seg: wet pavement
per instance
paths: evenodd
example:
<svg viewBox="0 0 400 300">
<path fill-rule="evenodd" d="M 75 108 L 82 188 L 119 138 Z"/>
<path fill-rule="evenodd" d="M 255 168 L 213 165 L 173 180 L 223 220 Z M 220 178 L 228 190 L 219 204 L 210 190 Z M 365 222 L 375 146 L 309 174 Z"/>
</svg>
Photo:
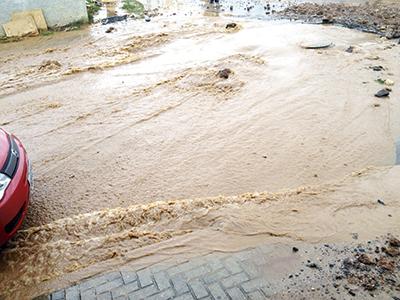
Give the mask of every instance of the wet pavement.
<svg viewBox="0 0 400 300">
<path fill-rule="evenodd" d="M 380 274 L 387 279 L 387 283 L 380 281 L 367 286 L 353 280 L 352 265 L 366 270 L 374 281 L 370 265 L 376 262 L 368 260 L 370 256 L 364 253 L 374 252 L 376 247 L 386 244 L 380 240 L 362 244 L 354 242 L 346 245 L 328 244 L 316 244 L 312 246 L 300 242 L 265 244 L 234 253 L 215 253 L 181 262 L 173 265 L 162 263 L 146 268 L 136 270 L 127 264 L 123 268 L 84 280 L 77 284 L 54 292 L 48 296 L 42 296 L 34 299 L 64 300 L 95 299 L 159 299 L 195 300 L 202 299 L 222 300 L 257 299 L 394 299 L 399 294 L 394 285 L 389 284 L 389 279 L 396 278 L 396 271 L 390 268 L 391 263 L 395 269 L 399 266 L 397 261 L 382 255 L 378 261 Z M 397 249 L 398 244 L 392 249 Z"/>
</svg>

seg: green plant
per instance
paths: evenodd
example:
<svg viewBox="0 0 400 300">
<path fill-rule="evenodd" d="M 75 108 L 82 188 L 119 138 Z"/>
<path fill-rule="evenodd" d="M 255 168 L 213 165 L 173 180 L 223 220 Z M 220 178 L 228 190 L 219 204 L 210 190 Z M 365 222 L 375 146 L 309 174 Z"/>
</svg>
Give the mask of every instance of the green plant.
<svg viewBox="0 0 400 300">
<path fill-rule="evenodd" d="M 88 14 L 89 22 L 92 23 L 93 23 L 94 19 L 94 15 L 98 13 L 98 12 L 101 8 L 97 3 L 95 0 L 86 0 L 86 5 Z"/>
<path fill-rule="evenodd" d="M 144 6 L 141 2 L 134 0 L 123 0 L 123 4 L 122 9 L 126 10 L 127 12 L 135 14 L 141 16 L 143 16 L 144 12 Z"/>
</svg>

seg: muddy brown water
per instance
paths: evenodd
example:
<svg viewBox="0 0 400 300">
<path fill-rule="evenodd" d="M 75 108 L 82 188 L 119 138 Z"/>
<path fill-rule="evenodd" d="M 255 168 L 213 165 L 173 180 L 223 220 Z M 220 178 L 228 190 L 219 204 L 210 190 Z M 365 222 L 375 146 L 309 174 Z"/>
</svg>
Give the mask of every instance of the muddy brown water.
<svg viewBox="0 0 400 300">
<path fill-rule="evenodd" d="M 400 136 L 398 90 L 400 49 L 392 43 L 373 35 L 338 27 L 228 17 L 214 18 L 195 13 L 190 16 L 160 16 L 147 23 L 141 20 L 112 24 L 117 30 L 111 34 L 104 33 L 108 26 L 95 25 L 86 29 L 0 45 L 0 125 L 19 136 L 26 146 L 33 164 L 35 176 L 35 188 L 25 228 L 0 256 L 2 293 L 8 297 L 16 292 L 22 297 L 31 296 L 128 261 L 146 264 L 162 259 L 166 253 L 180 255 L 199 254 L 222 249 L 236 250 L 278 237 L 309 242 L 350 240 L 352 232 L 358 232 L 363 240 L 387 232 L 399 232 L 398 166 L 393 167 L 396 160 L 396 139 Z M 390 98 L 378 99 L 372 95 L 383 86 L 376 81 L 379 77 L 395 81 Z M 324 50 L 307 50 L 300 47 L 303 42 L 330 41 L 335 46 Z M 228 79 L 219 78 L 216 74 L 225 67 L 233 71 Z M 239 25 L 234 31 L 226 30 L 225 25 L 233 21 Z M 375 65 L 384 65 L 384 72 L 375 72 L 369 68 Z M 388 205 L 380 206 L 375 203 L 381 197 Z M 354 53 L 344 51 L 354 45 Z"/>
</svg>

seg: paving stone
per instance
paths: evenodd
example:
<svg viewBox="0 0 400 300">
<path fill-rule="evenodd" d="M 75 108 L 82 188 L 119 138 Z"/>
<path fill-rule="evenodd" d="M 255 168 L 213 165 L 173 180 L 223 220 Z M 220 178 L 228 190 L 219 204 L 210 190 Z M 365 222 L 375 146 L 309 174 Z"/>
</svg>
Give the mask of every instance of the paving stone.
<svg viewBox="0 0 400 300">
<path fill-rule="evenodd" d="M 152 296 L 147 298 L 146 300 L 163 300 L 174 299 L 174 296 L 175 294 L 172 288 L 170 288 L 168 289 L 163 291 L 156 294 Z"/>
<path fill-rule="evenodd" d="M 127 296 L 128 294 L 140 289 L 140 288 L 137 281 L 136 281 L 129 283 L 113 289 L 111 291 L 113 298 L 115 298 L 123 296 Z"/>
<path fill-rule="evenodd" d="M 221 269 L 213 273 L 207 275 L 203 277 L 203 279 L 206 284 L 210 284 L 214 282 L 222 280 L 222 279 L 227 277 L 231 275 L 230 274 L 226 269 Z"/>
<path fill-rule="evenodd" d="M 265 279 L 259 278 L 255 278 L 241 284 L 242 289 L 247 293 L 254 291 L 261 288 L 261 287 L 265 287 L 269 285 L 268 284 Z"/>
<path fill-rule="evenodd" d="M 169 281 L 169 278 L 165 272 L 154 273 L 154 278 L 158 288 L 160 289 L 158 290 L 163 290 L 168 288 L 172 286 L 171 285 Z"/>
<path fill-rule="evenodd" d="M 155 295 L 153 294 L 159 293 L 159 291 L 154 284 L 153 284 L 140 289 L 132 293 L 129 293 L 128 296 L 130 300 L 133 300 L 146 299 L 150 296 Z"/>
<path fill-rule="evenodd" d="M 113 281 L 113 280 L 121 277 L 121 273 L 117 271 L 118 272 L 113 272 L 105 274 L 104 276 L 107 281 Z"/>
<path fill-rule="evenodd" d="M 189 285 L 193 292 L 197 299 L 198 298 L 202 298 L 208 296 L 209 294 L 207 290 L 201 281 L 197 279 L 198 280 L 191 280 L 189 283 Z"/>
<path fill-rule="evenodd" d="M 255 254 L 255 250 L 254 249 L 250 249 L 248 250 L 240 251 L 240 252 L 233 254 L 233 257 L 241 261 L 247 260 L 253 258 L 254 258 Z"/>
<path fill-rule="evenodd" d="M 220 258 L 218 257 L 211 257 L 206 260 L 207 262 L 207 266 L 210 271 L 210 272 L 214 272 L 224 268 L 225 267 Z"/>
<path fill-rule="evenodd" d="M 223 262 L 227 270 L 233 274 L 239 273 L 244 271 L 243 270 L 236 260 L 232 257 L 226 258 Z"/>
<path fill-rule="evenodd" d="M 81 292 L 92 288 L 100 285 L 107 282 L 106 278 L 103 276 L 98 276 L 100 277 L 95 277 L 90 279 L 86 281 L 85 281 L 79 285 L 79 288 Z"/>
<path fill-rule="evenodd" d="M 52 299 L 53 300 L 61 300 L 65 299 L 65 290 L 61 290 L 54 292 L 51 297 Z"/>
<path fill-rule="evenodd" d="M 214 298 L 216 300 L 222 300 L 229 299 L 227 295 L 225 293 L 222 288 L 218 283 L 215 283 L 208 286 L 209 291 L 210 289 L 211 294 Z"/>
<path fill-rule="evenodd" d="M 121 271 L 121 275 L 125 284 L 127 284 L 137 280 L 137 276 L 136 272 L 132 271 Z"/>
<path fill-rule="evenodd" d="M 260 275 L 260 267 L 251 260 L 245 260 L 240 263 L 244 271 L 252 278 L 257 277 Z"/>
<path fill-rule="evenodd" d="M 79 289 L 77 285 L 70 287 L 65 290 L 65 299 L 68 300 L 80 300 Z"/>
<path fill-rule="evenodd" d="M 152 285 L 153 283 L 152 275 L 150 270 L 148 269 L 144 269 L 137 272 L 139 282 L 141 287 L 145 287 L 149 285 Z"/>
<path fill-rule="evenodd" d="M 240 289 L 236 287 L 230 289 L 228 289 L 227 292 L 231 298 L 231 299 L 240 300 L 246 300 L 246 297 Z"/>
<path fill-rule="evenodd" d="M 209 270 L 203 265 L 204 266 L 200 266 L 185 272 L 184 275 L 187 280 L 189 280 L 197 278 L 205 275 L 209 273 Z"/>
<path fill-rule="evenodd" d="M 186 282 L 187 281 L 183 279 L 182 276 L 178 275 L 177 276 L 171 277 L 171 281 L 175 290 L 177 295 L 185 294 L 185 293 L 189 292 L 189 288 Z"/>
<path fill-rule="evenodd" d="M 248 297 L 252 300 L 263 300 L 267 298 L 261 293 L 261 292 L 257 290 L 258 291 L 253 291 L 255 292 L 248 293 Z"/>
<path fill-rule="evenodd" d="M 101 285 L 96 287 L 96 292 L 98 295 L 108 291 L 110 291 L 113 289 L 123 285 L 124 284 L 122 278 L 118 278 L 111 281 L 107 282 Z"/>
<path fill-rule="evenodd" d="M 193 300 L 195 299 L 192 295 L 191 293 L 186 293 L 188 294 L 185 294 L 175 297 L 174 300 Z"/>
<path fill-rule="evenodd" d="M 91 289 L 86 290 L 82 292 L 81 293 L 81 299 L 84 300 L 89 300 L 96 299 L 96 297 L 95 288 L 91 288 Z"/>
<path fill-rule="evenodd" d="M 105 292 L 107 293 L 103 293 L 99 295 L 97 295 L 97 300 L 112 300 L 112 297 L 110 292 Z"/>
<path fill-rule="evenodd" d="M 237 285 L 241 284 L 249 280 L 249 277 L 244 273 L 238 273 L 240 274 L 231 275 L 231 276 L 226 278 L 221 281 L 223 287 L 228 288 L 233 287 Z"/>
</svg>

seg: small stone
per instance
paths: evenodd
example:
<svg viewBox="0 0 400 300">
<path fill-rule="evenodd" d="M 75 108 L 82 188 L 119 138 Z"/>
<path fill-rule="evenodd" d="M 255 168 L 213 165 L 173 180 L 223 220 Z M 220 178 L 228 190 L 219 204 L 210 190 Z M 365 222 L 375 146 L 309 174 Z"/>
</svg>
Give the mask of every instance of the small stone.
<svg viewBox="0 0 400 300">
<path fill-rule="evenodd" d="M 353 53 L 354 49 L 354 47 L 352 46 L 350 46 L 344 51 L 348 53 Z"/>
<path fill-rule="evenodd" d="M 370 257 L 366 254 L 364 254 L 366 253 L 362 254 L 358 257 L 358 261 L 366 265 L 370 265 L 374 264 L 374 263 Z"/>
<path fill-rule="evenodd" d="M 382 205 L 386 205 L 385 204 L 381 199 L 378 199 L 377 202 L 378 203 Z"/>
<path fill-rule="evenodd" d="M 320 269 L 320 268 L 316 263 L 312 262 L 309 263 L 305 265 L 307 266 L 307 267 L 316 269 Z"/>
<path fill-rule="evenodd" d="M 389 240 L 389 245 L 393 247 L 400 247 L 400 240 L 394 237 L 391 237 Z"/>
<path fill-rule="evenodd" d="M 144 19 L 146 22 L 150 22 L 151 20 L 151 18 L 150 17 L 146 15 L 144 18 Z"/>
<path fill-rule="evenodd" d="M 235 23 L 229 23 L 224 27 L 227 29 L 233 29 L 237 28 L 237 24 Z"/>
<path fill-rule="evenodd" d="M 293 252 L 297 252 L 300 250 L 296 247 L 293 247 L 292 250 Z"/>
<path fill-rule="evenodd" d="M 372 69 L 374 71 L 380 71 L 384 70 L 383 66 L 373 66 Z"/>
<path fill-rule="evenodd" d="M 228 79 L 230 75 L 233 72 L 230 69 L 226 68 L 221 70 L 219 70 L 217 75 L 221 78 L 226 79 Z"/>
<path fill-rule="evenodd" d="M 109 27 L 105 32 L 106 33 L 110 33 L 114 31 L 115 31 L 115 27 L 111 27 L 113 26 Z"/>
</svg>

